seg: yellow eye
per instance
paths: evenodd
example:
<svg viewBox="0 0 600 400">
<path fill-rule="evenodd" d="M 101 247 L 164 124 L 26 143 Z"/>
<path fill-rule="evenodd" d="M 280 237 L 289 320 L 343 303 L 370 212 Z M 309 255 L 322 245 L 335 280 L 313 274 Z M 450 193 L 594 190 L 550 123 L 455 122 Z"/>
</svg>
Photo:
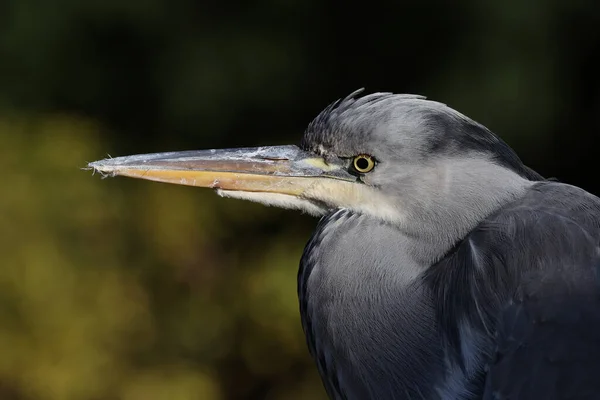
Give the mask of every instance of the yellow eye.
<svg viewBox="0 0 600 400">
<path fill-rule="evenodd" d="M 361 173 L 367 173 L 371 171 L 374 167 L 375 163 L 372 157 L 368 155 L 357 155 L 353 160 L 353 166 L 355 170 Z"/>
</svg>

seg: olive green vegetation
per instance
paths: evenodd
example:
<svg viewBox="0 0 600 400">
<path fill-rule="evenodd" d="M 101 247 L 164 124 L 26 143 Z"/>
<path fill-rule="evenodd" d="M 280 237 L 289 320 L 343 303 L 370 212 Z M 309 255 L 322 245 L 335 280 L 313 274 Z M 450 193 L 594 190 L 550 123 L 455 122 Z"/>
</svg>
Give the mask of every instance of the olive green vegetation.
<svg viewBox="0 0 600 400">
<path fill-rule="evenodd" d="M 304 215 L 216 197 L 211 191 L 128 179 L 104 179 L 80 168 L 103 156 L 186 149 L 297 143 L 305 126 L 327 103 L 363 85 L 370 91 L 385 90 L 418 93 L 446 102 L 492 128 L 517 149 L 527 163 L 544 173 L 600 193 L 600 183 L 585 171 L 596 171 L 594 138 L 598 133 L 600 49 L 600 14 L 594 1 L 515 0 L 488 5 L 477 1 L 390 2 L 368 7 L 317 1 L 265 0 L 245 5 L 169 0 L 52 1 L 2 0 L 0 6 L 0 400 L 325 399 L 324 393 L 303 337 L 295 294 L 298 259 L 316 221 Z"/>
<path fill-rule="evenodd" d="M 1 398 L 64 399 L 220 399 L 233 389 L 220 387 L 229 379 L 238 392 L 255 383 L 231 376 L 219 381 L 220 370 L 238 370 L 256 377 L 256 382 L 273 379 L 267 398 L 311 398 L 322 391 L 311 370 L 297 316 L 297 302 L 294 295 L 297 265 L 304 241 L 289 228 L 252 251 L 247 243 L 237 246 L 235 228 L 267 218 L 267 209 L 218 199 L 214 194 L 183 187 L 92 179 L 91 174 L 76 170 L 79 164 L 98 155 L 100 131 L 91 124 L 72 117 L 48 116 L 41 118 L 12 117 L 0 121 L 0 156 L 5 190 L 0 198 L 0 252 L 3 256 L 0 272 L 0 366 Z M 285 376 L 298 369 L 293 379 Z M 226 363 L 240 363 L 228 369 Z"/>
</svg>

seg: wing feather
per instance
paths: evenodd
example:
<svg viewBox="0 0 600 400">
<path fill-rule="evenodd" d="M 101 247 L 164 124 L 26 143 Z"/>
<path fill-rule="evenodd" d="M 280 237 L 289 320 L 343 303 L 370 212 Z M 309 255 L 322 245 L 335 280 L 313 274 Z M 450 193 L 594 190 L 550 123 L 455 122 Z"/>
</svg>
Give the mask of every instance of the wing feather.
<svg viewBox="0 0 600 400">
<path fill-rule="evenodd" d="M 476 390 L 484 400 L 512 399 L 527 400 L 600 399 L 600 199 L 578 188 L 560 183 L 544 182 L 535 186 L 528 195 L 491 216 L 478 227 L 445 258 L 432 268 L 429 276 L 431 287 L 437 294 L 440 323 L 446 336 L 448 348 L 465 348 L 461 334 L 461 324 L 468 324 L 480 334 L 478 339 L 483 343 L 482 367 L 487 373 L 474 376 L 472 384 L 480 389 Z M 466 365 L 465 360 L 458 360 L 458 365 Z"/>
</svg>

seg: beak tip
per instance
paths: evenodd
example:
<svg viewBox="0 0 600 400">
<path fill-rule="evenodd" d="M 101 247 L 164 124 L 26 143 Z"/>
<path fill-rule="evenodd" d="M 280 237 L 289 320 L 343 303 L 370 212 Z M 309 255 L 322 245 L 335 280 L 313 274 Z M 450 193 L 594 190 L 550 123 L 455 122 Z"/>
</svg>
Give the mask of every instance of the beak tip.
<svg viewBox="0 0 600 400">
<path fill-rule="evenodd" d="M 115 166 L 107 165 L 107 161 L 111 160 L 109 158 L 105 160 L 101 160 L 88 163 L 84 170 L 92 170 L 93 174 L 98 173 L 103 177 L 114 177 L 116 174 L 116 170 Z"/>
</svg>

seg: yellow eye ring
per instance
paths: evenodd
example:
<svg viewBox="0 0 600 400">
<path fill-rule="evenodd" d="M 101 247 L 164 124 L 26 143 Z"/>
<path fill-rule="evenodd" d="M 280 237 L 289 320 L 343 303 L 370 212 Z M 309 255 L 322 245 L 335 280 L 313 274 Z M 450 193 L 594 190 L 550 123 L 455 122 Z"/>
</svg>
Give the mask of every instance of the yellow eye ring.
<svg viewBox="0 0 600 400">
<path fill-rule="evenodd" d="M 374 167 L 375 166 L 375 162 L 371 156 L 362 154 L 357 156 L 353 159 L 353 166 L 356 171 L 360 173 L 367 173 L 371 171 Z"/>
</svg>

